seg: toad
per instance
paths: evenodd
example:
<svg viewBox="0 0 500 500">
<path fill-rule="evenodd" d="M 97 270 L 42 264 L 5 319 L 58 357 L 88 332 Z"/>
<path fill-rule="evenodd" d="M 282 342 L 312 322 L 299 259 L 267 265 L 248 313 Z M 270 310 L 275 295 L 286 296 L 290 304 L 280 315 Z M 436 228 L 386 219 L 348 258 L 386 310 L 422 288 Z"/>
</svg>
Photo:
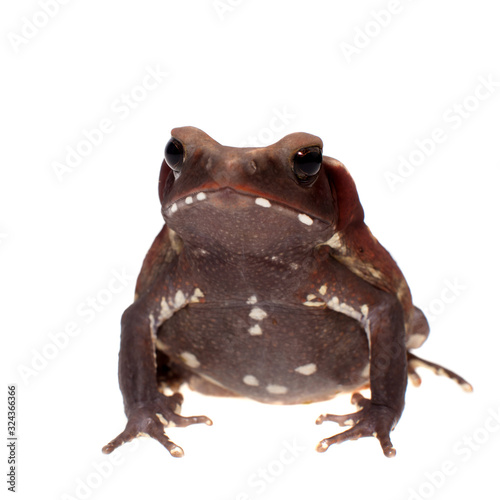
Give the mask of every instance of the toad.
<svg viewBox="0 0 500 500">
<path fill-rule="evenodd" d="M 206 416 L 180 416 L 181 394 L 177 391 L 184 382 L 201 393 L 225 396 L 240 396 L 271 404 L 297 404 L 328 400 L 340 393 L 351 393 L 357 411 L 347 415 L 321 415 L 316 422 L 333 421 L 350 429 L 320 441 L 316 450 L 323 452 L 332 444 L 374 435 L 388 458 L 396 454 L 389 435 L 402 414 L 408 377 L 418 386 L 417 366 L 425 366 L 456 381 L 467 391 L 472 388 L 461 376 L 412 354 L 428 337 L 429 328 L 423 312 L 413 304 L 409 287 L 397 264 L 364 223 L 364 214 L 353 179 L 342 163 L 322 154 L 322 139 L 306 133 L 292 133 L 271 146 L 260 148 L 237 148 L 222 146 L 196 127 L 175 128 L 166 146 L 159 182 L 159 194 L 165 223 L 146 256 L 136 286 L 135 302 L 123 313 L 119 367 L 119 381 L 128 420 L 125 430 L 102 449 L 106 454 L 138 436 L 146 434 L 159 441 L 175 457 L 183 456 L 183 449 L 167 437 L 164 427 L 213 422 Z M 370 397 L 361 396 L 360 390 L 370 388 Z"/>
</svg>

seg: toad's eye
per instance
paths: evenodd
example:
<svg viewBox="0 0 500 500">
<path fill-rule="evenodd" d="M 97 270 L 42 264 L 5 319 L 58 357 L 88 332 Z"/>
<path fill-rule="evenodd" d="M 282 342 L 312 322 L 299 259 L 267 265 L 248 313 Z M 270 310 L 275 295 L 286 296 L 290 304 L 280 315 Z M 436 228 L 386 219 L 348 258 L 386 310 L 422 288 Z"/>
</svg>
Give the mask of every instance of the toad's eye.
<svg viewBox="0 0 500 500">
<path fill-rule="evenodd" d="M 299 182 L 305 184 L 313 182 L 320 170 L 322 162 L 322 154 L 321 149 L 317 146 L 303 148 L 297 151 L 293 159 L 293 170 Z"/>
<path fill-rule="evenodd" d="M 168 142 L 165 148 L 165 160 L 168 166 L 176 173 L 179 174 L 184 160 L 184 148 L 181 142 L 176 139 L 172 137 Z"/>
</svg>

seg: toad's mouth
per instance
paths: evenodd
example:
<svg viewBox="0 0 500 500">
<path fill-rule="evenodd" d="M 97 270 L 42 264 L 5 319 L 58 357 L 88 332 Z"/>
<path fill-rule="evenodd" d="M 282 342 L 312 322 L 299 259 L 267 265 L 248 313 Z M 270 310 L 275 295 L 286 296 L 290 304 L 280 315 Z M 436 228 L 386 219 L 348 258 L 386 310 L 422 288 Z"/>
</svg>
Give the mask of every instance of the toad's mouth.
<svg viewBox="0 0 500 500">
<path fill-rule="evenodd" d="M 317 226 L 324 228 L 332 225 L 333 221 L 328 221 L 299 209 L 290 204 L 260 194 L 243 191 L 228 187 L 216 189 L 210 189 L 193 192 L 186 196 L 178 198 L 172 203 L 163 208 L 162 212 L 166 220 L 171 219 L 188 209 L 196 207 L 201 208 L 201 205 L 206 204 L 210 205 L 214 209 L 223 212 L 233 213 L 239 210 L 248 210 L 253 208 L 258 210 L 262 210 L 263 217 L 267 216 L 265 210 L 272 210 L 274 214 L 278 213 L 282 216 L 295 219 L 305 226 L 313 228 Z"/>
</svg>

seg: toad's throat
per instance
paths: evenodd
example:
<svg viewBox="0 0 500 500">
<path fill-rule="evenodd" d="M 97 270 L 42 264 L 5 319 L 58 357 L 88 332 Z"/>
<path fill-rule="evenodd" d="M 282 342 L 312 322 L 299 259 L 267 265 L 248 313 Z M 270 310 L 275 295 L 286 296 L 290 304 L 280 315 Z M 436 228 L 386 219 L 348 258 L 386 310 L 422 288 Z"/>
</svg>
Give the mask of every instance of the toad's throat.
<svg viewBox="0 0 500 500">
<path fill-rule="evenodd" d="M 289 206 L 271 199 L 246 193 L 230 188 L 223 188 L 216 190 L 207 190 L 195 192 L 178 199 L 163 209 L 163 214 L 168 227 L 177 233 L 186 245 L 211 251 L 219 257 L 231 258 L 241 254 L 262 256 L 284 254 L 292 252 L 301 253 L 312 250 L 319 244 L 331 236 L 332 224 Z"/>
</svg>

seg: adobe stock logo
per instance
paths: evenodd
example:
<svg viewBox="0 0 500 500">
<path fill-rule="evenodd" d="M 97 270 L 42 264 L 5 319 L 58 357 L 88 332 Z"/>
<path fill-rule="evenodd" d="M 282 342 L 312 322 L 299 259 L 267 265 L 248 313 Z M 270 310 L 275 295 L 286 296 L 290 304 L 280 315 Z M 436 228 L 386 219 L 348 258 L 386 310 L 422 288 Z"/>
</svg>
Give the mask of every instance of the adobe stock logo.
<svg viewBox="0 0 500 500">
<path fill-rule="evenodd" d="M 350 42 L 344 41 L 340 42 L 340 49 L 349 65 L 352 61 L 353 57 L 358 55 L 372 44 L 373 40 L 379 36 L 383 31 L 389 27 L 395 17 L 404 11 L 404 3 L 399 0 L 389 0 L 385 9 L 381 9 L 377 11 L 371 10 L 371 18 L 363 24 L 359 25 L 354 28 L 354 35 Z M 410 3 L 413 0 L 406 0 L 406 3 Z"/>
<path fill-rule="evenodd" d="M 478 82 L 471 93 L 466 94 L 462 99 L 445 109 L 442 114 L 442 123 L 425 136 L 414 140 L 414 146 L 407 154 L 398 156 L 397 168 L 384 171 L 384 177 L 391 191 L 395 191 L 397 186 L 405 183 L 407 179 L 415 173 L 417 168 L 422 166 L 436 151 L 439 145 L 444 144 L 451 136 L 453 132 L 461 128 L 466 121 L 470 119 L 484 104 L 482 104 L 496 94 L 500 82 L 491 73 L 486 77 L 481 75 L 476 78 Z"/>
<path fill-rule="evenodd" d="M 296 438 L 289 440 L 283 440 L 281 448 L 274 458 L 264 463 L 249 475 L 246 482 L 246 488 L 238 492 L 233 498 L 240 500 L 251 500 L 259 496 L 272 486 L 293 469 L 294 464 L 302 459 L 305 455 L 307 448 L 297 442 Z"/>
<path fill-rule="evenodd" d="M 129 274 L 123 267 L 121 270 L 111 269 L 106 285 L 87 297 L 76 305 L 73 319 L 65 323 L 64 327 L 48 333 L 44 343 L 36 349 L 32 348 L 29 353 L 29 360 L 18 365 L 17 370 L 23 382 L 27 385 L 36 380 L 42 372 L 70 346 L 74 339 L 82 334 L 85 326 L 90 324 L 112 304 L 116 296 L 127 290 L 130 284 L 134 282 L 134 277 Z"/>
<path fill-rule="evenodd" d="M 448 483 L 452 477 L 461 473 L 466 476 L 465 465 L 493 440 L 498 439 L 498 434 L 500 430 L 500 405 L 496 407 L 490 407 L 485 414 L 481 423 L 475 427 L 473 431 L 463 435 L 456 441 L 452 447 L 450 456 L 437 465 L 433 470 L 428 470 L 423 474 L 424 478 L 419 485 L 408 490 L 407 500 L 427 500 L 434 497 L 436 493 Z"/>
<path fill-rule="evenodd" d="M 447 307 L 454 303 L 468 289 L 466 285 L 460 281 L 459 277 L 455 277 L 451 280 L 446 278 L 444 281 L 443 286 L 440 291 L 439 295 L 434 298 L 425 306 L 422 309 L 429 323 L 432 324 L 446 311 Z"/>
<path fill-rule="evenodd" d="M 274 108 L 272 110 L 272 116 L 269 120 L 266 126 L 261 128 L 253 135 L 248 136 L 238 144 L 238 147 L 259 147 L 266 146 L 276 141 L 280 135 L 282 135 L 286 129 L 296 117 L 296 115 L 288 111 L 287 107 L 283 105 L 282 109 Z"/>
<path fill-rule="evenodd" d="M 107 481 L 115 472 L 120 466 L 124 464 L 130 453 L 135 453 L 139 446 L 139 440 L 135 439 L 124 448 L 116 449 L 112 455 L 107 455 L 106 459 L 93 460 L 85 472 L 75 479 L 73 488 L 70 494 L 66 492 L 60 495 L 60 500 L 86 500 L 90 498 L 96 490 L 105 485 Z"/>
<path fill-rule="evenodd" d="M 227 13 L 232 13 L 244 0 L 215 0 L 211 3 L 218 16 L 221 21 L 224 20 Z"/>
<path fill-rule="evenodd" d="M 51 166 L 53 171 L 59 182 L 63 182 L 64 178 L 75 171 L 78 166 L 88 157 L 104 142 L 105 138 L 115 131 L 119 123 L 125 121 L 140 104 L 147 100 L 151 92 L 159 87 L 165 80 L 169 74 L 156 65 L 155 67 L 147 66 L 144 74 L 138 83 L 127 91 L 122 93 L 110 103 L 111 114 L 102 118 L 92 128 L 85 128 L 72 144 L 66 146 L 64 159 L 60 161 L 52 161 Z"/>
<path fill-rule="evenodd" d="M 7 36 L 14 53 L 18 53 L 22 47 L 26 45 L 39 34 L 42 29 L 46 27 L 49 23 L 60 11 L 60 7 L 68 4 L 70 0 L 40 0 L 37 5 L 41 8 L 29 17 L 25 16 L 21 18 L 21 26 L 18 33 L 9 32 Z"/>
</svg>

